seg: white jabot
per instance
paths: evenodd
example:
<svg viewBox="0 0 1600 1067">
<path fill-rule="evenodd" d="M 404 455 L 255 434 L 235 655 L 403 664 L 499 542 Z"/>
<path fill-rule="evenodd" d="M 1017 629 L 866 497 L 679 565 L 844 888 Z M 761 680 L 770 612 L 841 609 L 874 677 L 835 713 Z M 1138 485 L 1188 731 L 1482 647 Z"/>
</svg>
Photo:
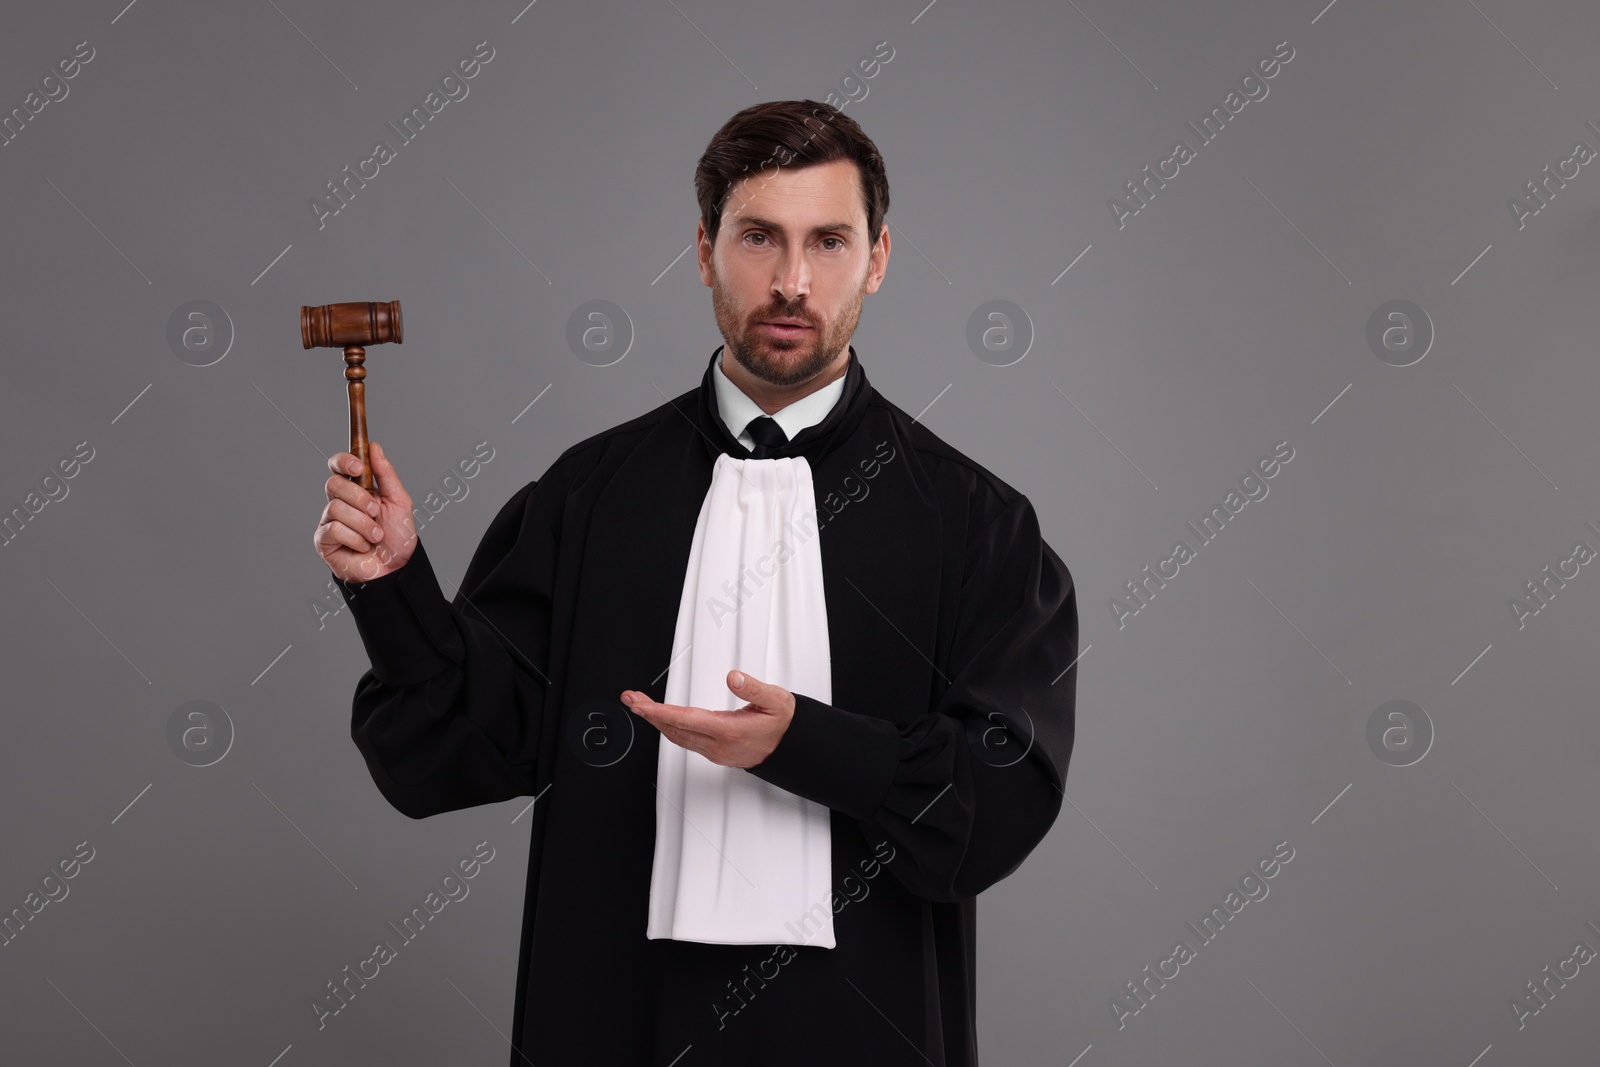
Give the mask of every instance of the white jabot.
<svg viewBox="0 0 1600 1067">
<path fill-rule="evenodd" d="M 766 413 L 724 374 L 721 364 L 727 353 L 725 348 L 722 355 L 713 361 L 712 378 L 719 414 L 724 424 L 744 448 L 754 451 L 754 441 L 745 430 L 752 420 Z M 827 416 L 843 392 L 846 376 L 842 375 L 833 381 L 782 408 L 771 416 L 791 440 L 803 429 L 820 422 Z"/>
<path fill-rule="evenodd" d="M 831 701 L 831 663 L 813 482 L 805 457 L 745 459 L 719 454 L 693 537 L 676 626 L 664 702 L 730 712 L 745 705 L 726 685 L 732 668 L 825 702 Z M 660 736 L 655 847 L 646 936 L 718 944 L 809 944 L 832 948 L 830 809 L 772 785 L 742 769 L 721 766 Z M 819 904 L 825 917 L 819 929 L 812 924 Z"/>
</svg>

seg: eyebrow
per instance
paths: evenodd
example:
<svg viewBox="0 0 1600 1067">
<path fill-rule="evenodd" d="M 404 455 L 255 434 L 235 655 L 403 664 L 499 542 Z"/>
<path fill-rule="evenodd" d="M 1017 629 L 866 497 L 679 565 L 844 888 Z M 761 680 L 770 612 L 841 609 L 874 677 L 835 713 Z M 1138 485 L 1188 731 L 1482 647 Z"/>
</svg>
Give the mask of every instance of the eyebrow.
<svg viewBox="0 0 1600 1067">
<path fill-rule="evenodd" d="M 742 216 L 736 220 L 736 226 L 753 226 L 778 232 L 785 232 L 785 227 L 771 220 L 755 216 Z M 812 228 L 811 233 L 813 235 L 825 232 L 839 232 L 854 235 L 856 231 L 855 227 L 847 222 L 840 221 L 820 225 Z"/>
</svg>

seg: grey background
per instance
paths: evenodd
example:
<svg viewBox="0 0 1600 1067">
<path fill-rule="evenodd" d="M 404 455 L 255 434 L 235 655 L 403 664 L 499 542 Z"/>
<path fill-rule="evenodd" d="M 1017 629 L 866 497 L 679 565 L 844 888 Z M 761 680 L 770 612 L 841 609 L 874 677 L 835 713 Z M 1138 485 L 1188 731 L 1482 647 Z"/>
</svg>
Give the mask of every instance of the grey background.
<svg viewBox="0 0 1600 1067">
<path fill-rule="evenodd" d="M 1600 923 L 1593 637 L 1600 605 L 1589 566 L 1520 630 L 1507 602 L 1600 522 L 1592 413 L 1600 174 L 1591 163 L 1519 231 L 1506 202 L 1600 123 L 1599 12 L 1578 2 L 1268 3 L 710 3 L 212 4 L 114 1 L 8 7 L 0 21 L 0 109 L 9 110 L 81 39 L 97 54 L 0 156 L 4 358 L 0 395 L 0 507 L 9 512 L 83 440 L 96 455 L 0 554 L 6 742 L 0 749 L 0 911 L 19 906 L 55 861 L 86 839 L 96 856 L 0 956 L 1 1058 L 14 1063 L 505 1063 L 527 853 L 525 800 L 412 822 L 386 806 L 348 737 L 350 696 L 366 659 L 347 611 L 317 624 L 327 573 L 310 546 L 329 454 L 347 445 L 340 357 L 299 347 L 301 303 L 402 299 L 406 342 L 369 351 L 371 426 L 418 498 L 484 439 L 496 456 L 422 533 L 443 578 L 456 582 L 491 515 L 569 445 L 695 385 L 719 334 L 691 259 L 693 162 L 726 117 L 757 100 L 826 96 L 882 40 L 895 54 L 848 107 L 887 156 L 894 255 L 853 341 L 877 389 L 1029 496 L 1079 591 L 1078 741 L 1061 818 L 1032 858 L 980 900 L 979 1028 L 985 1064 L 1568 1064 L 1592 1060 L 1600 1033 L 1600 973 L 1591 964 L 1521 1029 L 1506 1002 Z M 470 890 L 320 1032 L 308 1002 L 481 840 L 498 850 Z M 1106 203 L 1284 39 L 1296 50 L 1269 87 L 1120 231 Z M 321 231 L 306 204 L 483 39 L 495 59 Z M 1106 605 L 1282 440 L 1295 458 L 1125 629 Z M 1281 840 L 1296 850 L 1270 887 L 1121 1029 L 1108 1005 Z M 567 316 L 595 298 L 616 302 L 636 330 L 627 358 L 596 369 L 566 347 Z M 1394 298 L 1422 306 L 1438 335 L 1420 363 L 1391 367 L 1366 346 L 1368 316 Z M 1025 359 L 995 368 L 966 346 L 967 316 L 993 298 L 1023 307 L 1035 335 Z M 168 748 L 167 720 L 190 699 L 220 704 L 237 733 L 224 759 L 197 769 Z M 1367 747 L 1367 719 L 1394 698 L 1420 705 L 1437 734 L 1420 763 L 1391 767 Z M 195 368 L 167 347 L 168 316 L 196 298 L 222 306 L 236 334 L 225 359 Z"/>
</svg>

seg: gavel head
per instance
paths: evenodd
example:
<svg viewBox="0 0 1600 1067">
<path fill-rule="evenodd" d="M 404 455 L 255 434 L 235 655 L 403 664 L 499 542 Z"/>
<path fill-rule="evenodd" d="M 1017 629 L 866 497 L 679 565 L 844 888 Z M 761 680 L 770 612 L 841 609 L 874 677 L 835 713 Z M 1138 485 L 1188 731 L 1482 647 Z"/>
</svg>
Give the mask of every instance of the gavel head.
<svg viewBox="0 0 1600 1067">
<path fill-rule="evenodd" d="M 346 302 L 315 306 L 302 306 L 300 322 L 303 348 L 363 346 L 385 343 L 402 343 L 402 326 L 399 300 L 385 302 Z"/>
</svg>

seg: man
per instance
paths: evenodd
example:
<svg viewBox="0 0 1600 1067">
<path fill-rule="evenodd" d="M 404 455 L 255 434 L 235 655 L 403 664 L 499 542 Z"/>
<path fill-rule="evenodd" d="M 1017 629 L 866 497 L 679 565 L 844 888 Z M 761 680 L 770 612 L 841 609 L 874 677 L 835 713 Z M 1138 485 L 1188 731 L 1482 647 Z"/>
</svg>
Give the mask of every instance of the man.
<svg viewBox="0 0 1600 1067">
<path fill-rule="evenodd" d="M 492 519 L 452 602 L 444 597 L 412 522 L 411 501 L 381 446 L 370 446 L 377 494 L 359 488 L 355 456 L 335 454 L 315 543 L 347 598 L 371 663 L 355 693 L 351 733 L 384 797 L 411 818 L 526 796 L 535 797 L 511 1058 L 512 1064 L 976 1065 L 975 896 L 1019 867 L 1057 818 L 1073 738 L 1077 615 L 1071 574 L 1042 536 L 1028 498 L 946 444 L 873 389 L 850 342 L 865 294 L 878 290 L 890 255 L 883 159 L 855 121 L 810 100 L 758 104 L 737 114 L 713 137 L 697 167 L 699 268 L 724 339 L 695 390 L 571 447 Z"/>
</svg>

